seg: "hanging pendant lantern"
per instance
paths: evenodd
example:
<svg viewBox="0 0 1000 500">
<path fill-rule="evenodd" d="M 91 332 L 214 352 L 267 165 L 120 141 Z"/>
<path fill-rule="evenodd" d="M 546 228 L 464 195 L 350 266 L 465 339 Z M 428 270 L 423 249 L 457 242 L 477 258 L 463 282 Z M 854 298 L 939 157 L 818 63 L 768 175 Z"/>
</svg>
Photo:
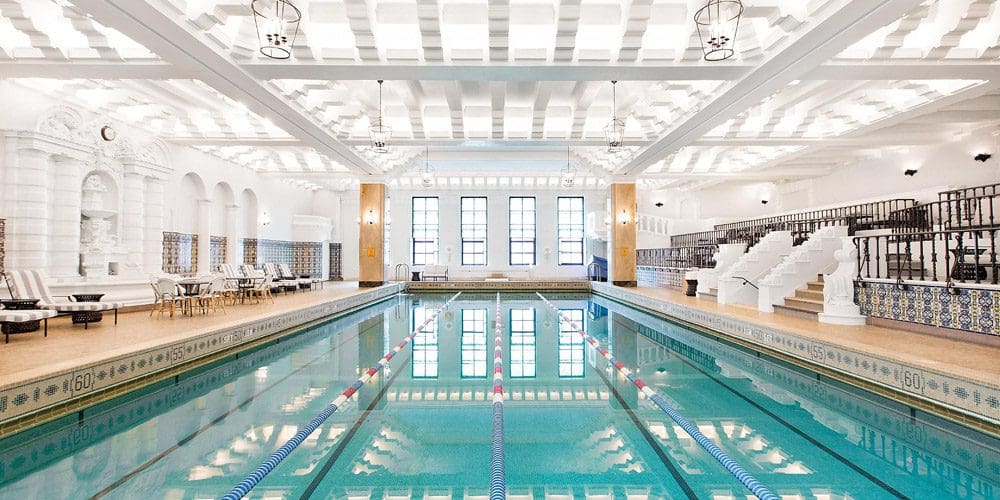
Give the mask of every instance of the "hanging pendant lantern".
<svg viewBox="0 0 1000 500">
<path fill-rule="evenodd" d="M 373 121 L 369 129 L 370 138 L 372 151 L 379 153 L 387 153 L 389 150 L 389 143 L 392 133 L 392 129 L 384 123 L 382 112 L 382 90 L 383 80 L 378 80 L 379 88 L 379 115 L 377 119 Z"/>
<path fill-rule="evenodd" d="M 604 130 L 608 144 L 608 153 L 616 153 L 621 151 L 623 146 L 625 122 L 616 116 L 616 87 L 617 81 L 612 81 L 613 87 L 613 95 L 612 116 L 610 121 Z"/>
<path fill-rule="evenodd" d="M 570 151 L 567 146 L 567 157 L 566 166 L 561 173 L 562 177 L 562 183 L 563 187 L 570 188 L 574 187 L 575 181 L 575 171 L 572 167 L 570 163 Z"/>
<path fill-rule="evenodd" d="M 425 148 L 425 164 L 424 169 L 420 171 L 421 179 L 421 185 L 426 188 L 429 188 L 433 186 L 434 182 L 431 168 L 429 164 L 429 148 Z"/>
<path fill-rule="evenodd" d="M 292 50 L 302 16 L 300 10 L 287 0 L 252 0 L 251 8 L 258 36 L 261 54 L 274 59 L 289 59 Z"/>
<path fill-rule="evenodd" d="M 735 42 L 742 13 L 744 8 L 740 0 L 708 0 L 707 4 L 697 11 L 694 18 L 706 61 L 720 61 L 728 59 L 735 55 Z"/>
</svg>

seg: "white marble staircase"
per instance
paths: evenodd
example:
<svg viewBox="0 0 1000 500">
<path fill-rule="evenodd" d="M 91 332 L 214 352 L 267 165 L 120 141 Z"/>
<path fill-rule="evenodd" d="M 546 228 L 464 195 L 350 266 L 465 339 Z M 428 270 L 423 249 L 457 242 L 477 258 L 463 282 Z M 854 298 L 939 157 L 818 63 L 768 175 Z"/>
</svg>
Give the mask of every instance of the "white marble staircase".
<svg viewBox="0 0 1000 500">
<path fill-rule="evenodd" d="M 838 266 L 834 254 L 842 247 L 842 238 L 848 237 L 848 228 L 844 226 L 827 226 L 814 231 L 805 242 L 793 248 L 789 254 L 760 280 L 757 306 L 760 311 L 773 313 L 773 305 L 782 303 L 783 298 L 787 297 L 819 274 L 833 271 Z M 822 295 L 818 302 L 822 305 Z"/>
<path fill-rule="evenodd" d="M 793 296 L 784 298 L 783 303 L 773 305 L 774 312 L 791 316 L 814 320 L 818 320 L 818 315 L 824 311 L 824 287 L 825 285 L 823 275 L 819 274 L 816 280 L 807 282 L 804 287 L 796 289 Z"/>
<path fill-rule="evenodd" d="M 732 266 L 721 275 L 718 281 L 717 302 L 724 304 L 742 304 L 756 306 L 758 302 L 758 292 L 755 287 L 757 283 L 792 252 L 792 236 L 790 231 L 772 231 L 765 236 L 745 254 Z"/>
</svg>

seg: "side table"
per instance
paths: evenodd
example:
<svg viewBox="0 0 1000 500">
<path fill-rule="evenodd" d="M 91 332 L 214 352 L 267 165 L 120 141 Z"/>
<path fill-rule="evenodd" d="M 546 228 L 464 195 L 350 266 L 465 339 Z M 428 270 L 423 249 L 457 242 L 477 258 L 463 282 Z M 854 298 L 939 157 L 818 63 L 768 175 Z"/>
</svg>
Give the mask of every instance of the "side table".
<svg viewBox="0 0 1000 500">
<path fill-rule="evenodd" d="M 72 324 L 101 322 L 103 318 L 103 312 L 99 311 L 83 311 L 72 313 Z M 105 294 L 89 293 L 91 294 L 73 294 L 72 297 L 78 302 L 99 302 Z"/>
<path fill-rule="evenodd" d="M 0 329 L 0 333 L 8 334 L 23 333 L 27 333 L 37 331 L 40 327 L 40 321 L 28 321 L 17 323 L 4 323 Z M 33 310 L 37 308 L 38 299 L 11 299 L 9 300 L 0 300 L 0 304 L 7 310 Z"/>
</svg>

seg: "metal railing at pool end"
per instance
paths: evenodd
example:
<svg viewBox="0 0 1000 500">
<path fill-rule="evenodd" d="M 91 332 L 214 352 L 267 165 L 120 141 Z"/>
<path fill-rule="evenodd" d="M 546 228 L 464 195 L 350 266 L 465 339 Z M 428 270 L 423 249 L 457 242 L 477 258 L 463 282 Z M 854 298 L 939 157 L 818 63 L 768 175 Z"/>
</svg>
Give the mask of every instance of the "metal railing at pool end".
<svg viewBox="0 0 1000 500">
<path fill-rule="evenodd" d="M 542 295 L 536 292 L 537 296 L 557 313 L 560 319 L 572 327 L 575 331 L 613 366 L 676 423 L 683 429 L 707 452 L 721 464 L 738 480 L 761 500 L 780 500 L 778 497 L 710 440 L 693 424 L 668 405 L 666 400 L 653 390 L 606 350 L 600 347 L 597 341 L 583 330 L 578 324 L 566 316 L 553 304 Z"/>
<path fill-rule="evenodd" d="M 239 500 L 243 498 L 281 462 L 290 454 L 311 434 L 331 416 L 366 383 L 377 373 L 417 335 L 429 324 L 463 292 L 458 292 L 447 301 L 392 349 L 387 352 L 376 364 L 365 372 L 321 412 L 268 458 L 241 481 L 228 493 L 221 500 Z"/>
</svg>

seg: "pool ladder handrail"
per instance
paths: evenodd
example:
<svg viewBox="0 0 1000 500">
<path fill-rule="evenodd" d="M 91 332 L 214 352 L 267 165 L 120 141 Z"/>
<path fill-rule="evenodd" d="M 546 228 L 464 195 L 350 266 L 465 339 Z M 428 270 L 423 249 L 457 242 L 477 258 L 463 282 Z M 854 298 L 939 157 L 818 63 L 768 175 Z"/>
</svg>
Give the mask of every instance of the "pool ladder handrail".
<svg viewBox="0 0 1000 500">
<path fill-rule="evenodd" d="M 400 263 L 395 266 L 394 270 L 393 281 L 399 282 L 402 281 L 409 281 L 408 277 L 411 273 L 409 264 L 404 263 Z M 405 272 L 403 272 L 403 277 L 404 278 L 400 279 L 400 273 L 401 269 L 405 269 Z"/>
</svg>

